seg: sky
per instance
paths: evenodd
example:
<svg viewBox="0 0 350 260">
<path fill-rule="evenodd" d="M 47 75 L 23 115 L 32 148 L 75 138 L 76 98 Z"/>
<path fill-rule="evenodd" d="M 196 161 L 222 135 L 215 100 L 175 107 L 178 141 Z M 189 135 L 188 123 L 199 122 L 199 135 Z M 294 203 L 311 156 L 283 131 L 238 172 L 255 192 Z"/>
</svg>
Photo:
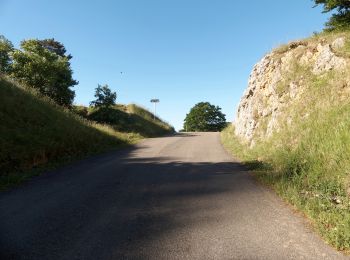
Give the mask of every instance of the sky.
<svg viewBox="0 0 350 260">
<path fill-rule="evenodd" d="M 35 38 L 39 39 L 54 38 L 64 44 L 67 50 L 73 57 L 71 64 L 74 73 L 73 77 L 80 82 L 74 88 L 76 95 L 74 104 L 88 105 L 94 98 L 94 91 L 98 84 L 108 84 L 111 89 L 117 92 L 117 103 L 135 103 L 152 110 L 151 98 L 157 98 L 161 100 L 157 107 L 157 115 L 170 123 L 178 130 L 182 129 L 184 117 L 196 103 L 204 101 L 221 107 L 228 121 L 233 121 L 239 101 L 246 87 L 250 73 L 255 63 L 275 47 L 289 41 L 306 37 L 322 30 L 324 24 L 328 18 L 319 7 L 313 8 L 314 2 L 310 0 L 252 0 L 248 1 L 218 0 L 103 0 L 96 1 L 76 0 L 49 1 L 45 0 L 0 0 L 0 32 L 18 48 L 23 39 Z"/>
</svg>

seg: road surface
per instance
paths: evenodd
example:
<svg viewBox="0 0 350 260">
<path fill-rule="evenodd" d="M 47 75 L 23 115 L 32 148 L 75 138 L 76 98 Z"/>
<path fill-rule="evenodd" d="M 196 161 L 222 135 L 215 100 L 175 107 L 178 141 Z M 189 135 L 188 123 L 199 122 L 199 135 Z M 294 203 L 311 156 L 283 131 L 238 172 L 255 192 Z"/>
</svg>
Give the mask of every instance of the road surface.
<svg viewBox="0 0 350 260">
<path fill-rule="evenodd" d="M 305 220 L 297 215 L 273 193 L 257 183 L 243 166 L 236 162 L 225 152 L 220 143 L 219 133 L 195 133 L 146 140 L 134 147 L 85 160 L 59 170 L 45 174 L 16 189 L 0 194 L 0 259 L 167 259 L 343 259 L 344 257 L 326 244 L 308 227 Z"/>
</svg>

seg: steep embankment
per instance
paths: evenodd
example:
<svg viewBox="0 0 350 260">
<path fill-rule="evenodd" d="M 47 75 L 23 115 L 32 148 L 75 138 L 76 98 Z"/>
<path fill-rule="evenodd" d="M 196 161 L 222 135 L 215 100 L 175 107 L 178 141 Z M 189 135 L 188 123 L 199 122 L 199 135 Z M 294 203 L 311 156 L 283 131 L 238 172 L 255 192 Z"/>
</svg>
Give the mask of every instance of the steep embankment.
<svg viewBox="0 0 350 260">
<path fill-rule="evenodd" d="M 249 85 L 241 100 L 234 125 L 224 131 L 222 135 L 224 144 L 236 155 L 254 167 L 259 178 L 273 187 L 280 195 L 300 209 L 313 221 L 317 229 L 329 243 L 342 250 L 350 250 L 350 180 L 349 176 L 350 162 L 350 58 L 350 33 L 335 33 L 333 34 L 321 34 L 305 40 L 290 43 L 275 50 L 265 56 L 254 68 L 249 80 Z"/>
<path fill-rule="evenodd" d="M 135 131 L 140 133 L 146 137 L 151 137 L 158 136 L 175 132 L 175 129 L 168 123 L 156 116 L 154 118 L 154 114 L 142 107 L 135 104 L 127 105 L 126 110 L 128 112 L 129 116 L 130 123 L 125 125 L 127 131 Z"/>
<path fill-rule="evenodd" d="M 93 108 L 79 107 L 80 112 L 83 109 L 85 112 L 82 116 L 87 119 L 95 121 L 101 123 L 105 123 L 111 125 L 115 130 L 123 132 L 132 132 L 137 133 L 145 137 L 154 137 L 174 132 L 175 131 L 173 127 L 159 118 L 154 116 L 153 114 L 146 109 L 140 106 L 134 104 L 124 105 L 119 104 L 112 107 L 106 109 L 102 108 Z"/>
<path fill-rule="evenodd" d="M 132 118 L 132 125 L 129 121 L 114 125 L 98 124 L 83 118 L 70 111 L 56 105 L 50 100 L 39 95 L 35 92 L 26 89 L 1 76 L 0 84 L 0 189 L 18 183 L 39 172 L 42 168 L 59 164 L 88 155 L 130 144 L 150 135 L 158 135 L 170 132 L 171 127 L 160 121 L 154 123 L 150 122 L 142 126 L 148 119 L 136 113 L 128 113 L 128 119 Z M 139 128 L 133 128 L 136 124 Z"/>
</svg>

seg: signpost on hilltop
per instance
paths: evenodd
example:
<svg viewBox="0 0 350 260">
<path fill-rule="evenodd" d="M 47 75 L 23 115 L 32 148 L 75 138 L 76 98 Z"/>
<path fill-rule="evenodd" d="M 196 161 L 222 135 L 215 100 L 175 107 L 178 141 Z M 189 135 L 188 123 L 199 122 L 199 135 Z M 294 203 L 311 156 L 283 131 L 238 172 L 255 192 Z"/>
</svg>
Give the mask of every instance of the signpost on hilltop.
<svg viewBox="0 0 350 260">
<path fill-rule="evenodd" d="M 154 121 L 156 118 L 156 104 L 160 102 L 160 100 L 158 99 L 151 99 L 150 102 L 153 103 L 154 103 Z"/>
</svg>

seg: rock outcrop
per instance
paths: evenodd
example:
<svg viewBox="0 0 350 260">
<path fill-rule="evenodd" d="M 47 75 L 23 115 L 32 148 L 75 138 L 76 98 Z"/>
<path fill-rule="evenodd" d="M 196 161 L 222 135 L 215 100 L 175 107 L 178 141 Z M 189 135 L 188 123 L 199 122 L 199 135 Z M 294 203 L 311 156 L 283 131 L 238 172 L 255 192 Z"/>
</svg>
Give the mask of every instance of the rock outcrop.
<svg viewBox="0 0 350 260">
<path fill-rule="evenodd" d="M 345 37 L 340 37 L 330 42 L 325 40 L 315 41 L 305 41 L 293 42 L 268 54 L 259 62 L 255 65 L 249 79 L 248 86 L 240 102 L 237 113 L 235 123 L 235 132 L 237 136 L 253 145 L 255 138 L 265 138 L 271 136 L 273 132 L 278 131 L 280 127 L 280 118 L 283 113 L 283 109 L 299 98 L 304 93 L 304 78 L 301 72 L 297 77 L 293 76 L 296 70 L 301 68 L 312 75 L 321 77 L 326 72 L 333 70 L 340 70 L 345 69 L 347 62 L 347 58 L 338 54 L 344 48 L 346 41 Z M 283 122 L 291 123 L 288 119 Z"/>
</svg>

